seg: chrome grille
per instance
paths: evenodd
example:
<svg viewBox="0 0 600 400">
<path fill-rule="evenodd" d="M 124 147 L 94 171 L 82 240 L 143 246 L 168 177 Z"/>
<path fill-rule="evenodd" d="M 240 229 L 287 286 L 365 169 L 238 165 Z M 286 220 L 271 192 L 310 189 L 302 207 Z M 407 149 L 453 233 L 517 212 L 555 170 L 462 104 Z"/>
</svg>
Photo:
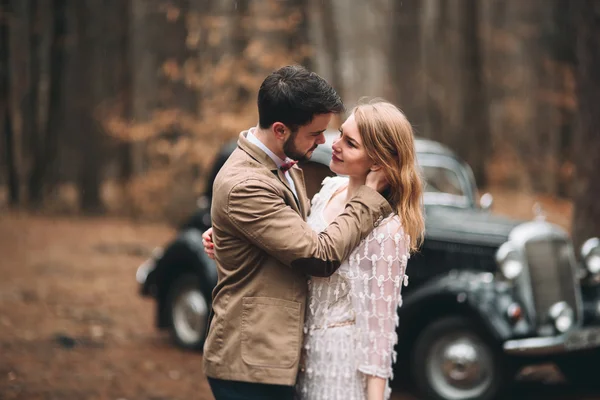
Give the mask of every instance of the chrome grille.
<svg viewBox="0 0 600 400">
<path fill-rule="evenodd" d="M 571 262 L 572 249 L 566 241 L 562 239 L 553 238 L 539 241 L 529 241 L 525 247 L 530 277 L 537 322 L 538 326 L 547 322 L 547 314 L 550 307 L 560 301 L 565 301 L 574 310 L 576 321 L 581 321 L 578 283 Z"/>
</svg>

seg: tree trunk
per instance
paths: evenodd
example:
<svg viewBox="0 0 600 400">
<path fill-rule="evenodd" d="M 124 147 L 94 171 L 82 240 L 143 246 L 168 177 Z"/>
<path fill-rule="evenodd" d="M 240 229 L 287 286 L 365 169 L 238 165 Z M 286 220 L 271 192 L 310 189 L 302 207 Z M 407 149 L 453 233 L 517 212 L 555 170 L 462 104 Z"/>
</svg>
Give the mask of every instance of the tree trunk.
<svg viewBox="0 0 600 400">
<path fill-rule="evenodd" d="M 78 177 L 81 210 L 85 213 L 92 214 L 100 213 L 103 209 L 101 198 L 101 182 L 104 157 L 104 142 L 100 128 L 99 122 L 95 120 L 95 113 L 103 98 L 105 82 L 102 69 L 107 67 L 103 62 L 104 48 L 102 40 L 104 24 L 104 16 L 98 0 L 79 0 L 76 6 L 78 44 L 77 48 L 78 66 L 78 84 L 81 89 L 80 106 L 78 117 L 80 137 L 79 146 L 80 165 Z"/>
<path fill-rule="evenodd" d="M 16 162 L 15 145 L 14 141 L 15 137 L 12 120 L 12 116 L 10 88 L 11 77 L 9 59 L 10 61 L 9 19 L 12 15 L 12 11 L 10 0 L 2 0 L 0 4 L 0 132 L 3 132 L 3 149 L 5 154 L 6 176 L 9 194 L 9 201 L 10 205 L 15 206 L 19 204 L 20 200 L 19 180 Z"/>
<path fill-rule="evenodd" d="M 54 0 L 52 5 L 53 19 L 53 28 L 50 51 L 49 103 L 48 114 L 44 129 L 44 134 L 39 136 L 36 142 L 32 171 L 29 180 L 29 200 L 34 207 L 40 205 L 43 199 L 44 188 L 48 183 L 48 178 L 55 174 L 60 132 L 62 127 L 61 122 L 64 118 L 63 108 L 64 94 L 64 74 L 66 27 L 66 0 Z"/>
<path fill-rule="evenodd" d="M 340 45 L 338 37 L 338 31 L 335 23 L 332 0 L 323 0 L 320 6 L 320 23 L 322 27 L 323 35 L 322 34 L 325 52 L 328 58 L 328 64 L 331 65 L 331 83 L 342 99 L 344 97 L 342 77 L 342 71 L 340 63 Z"/>
<path fill-rule="evenodd" d="M 157 78 L 157 74 L 160 68 L 160 63 L 155 50 L 155 42 L 160 39 L 160 32 L 159 28 L 162 16 L 158 15 L 158 2 L 146 0 L 132 0 L 130 7 L 128 40 L 130 45 L 128 55 L 128 59 L 131 82 L 129 111 L 132 123 L 144 123 L 151 120 L 153 111 L 158 108 L 159 87 Z M 126 174 L 131 178 L 144 173 L 148 168 L 148 161 L 145 153 L 146 145 L 145 140 L 132 140 L 128 146 L 128 154 L 124 155 L 126 166 Z"/>
<path fill-rule="evenodd" d="M 498 183 L 524 190 L 554 194 L 558 193 L 559 162 L 562 149 L 561 137 L 564 129 L 560 108 L 571 101 L 574 96 L 568 94 L 568 87 L 572 86 L 569 74 L 553 60 L 552 49 L 561 41 L 568 40 L 568 32 L 557 32 L 556 11 L 570 0 L 538 0 L 518 1 L 491 0 L 478 3 L 483 27 L 486 32 L 483 48 L 487 81 L 490 127 L 493 152 L 499 174 L 489 176 Z"/>
<path fill-rule="evenodd" d="M 576 179 L 574 187 L 574 201 L 573 232 L 574 243 L 577 249 L 587 237 L 600 236 L 600 183 L 597 172 L 600 168 L 600 136 L 597 131 L 600 124 L 600 113 L 598 113 L 598 104 L 600 104 L 600 42 L 600 0 L 578 0 L 577 24 L 578 29 L 577 48 L 577 56 L 578 60 L 577 73 L 579 116 L 580 127 L 575 136 L 575 149 Z"/>
<path fill-rule="evenodd" d="M 308 4 L 309 0 L 291 0 L 292 8 L 292 12 L 296 11 L 300 20 L 293 35 L 290 36 L 290 40 L 288 45 L 296 62 L 310 70 L 313 68 L 313 63 L 311 55 L 309 51 L 309 27 Z M 301 53 L 296 57 L 294 53 L 295 50 Z"/>
<path fill-rule="evenodd" d="M 456 148 L 472 169 L 478 186 L 481 187 L 487 185 L 486 165 L 489 160 L 490 152 L 490 135 L 488 109 L 488 101 L 484 81 L 479 26 L 479 13 L 478 0 L 463 0 L 463 12 L 461 33 L 463 37 L 464 54 L 463 80 L 465 93 L 462 114 L 462 140 L 463 145 Z"/>
<path fill-rule="evenodd" d="M 463 110 L 465 90 L 462 80 L 464 67 L 464 45 L 460 30 L 462 24 L 463 12 L 464 7 L 458 7 L 455 2 L 450 3 L 443 0 L 423 0 L 423 32 L 421 37 L 422 49 L 422 60 L 425 84 L 424 92 L 427 116 L 423 131 L 425 136 L 439 141 L 456 150 L 456 144 L 461 143 Z"/>
<path fill-rule="evenodd" d="M 420 44 L 422 2 L 417 0 L 394 1 L 392 14 L 390 48 L 387 53 L 390 64 L 391 93 L 389 99 L 402 109 L 414 127 L 417 134 L 420 134 L 425 124 L 424 84 L 421 60 L 421 42 Z"/>
<path fill-rule="evenodd" d="M 40 6 L 37 0 L 29 0 L 28 4 L 27 27 L 27 52 L 27 76 L 25 94 L 22 99 L 21 108 L 22 131 L 23 145 L 25 164 L 29 167 L 43 150 L 43 144 L 41 143 L 39 117 L 41 68 L 42 64 L 41 50 L 42 36 L 42 18 Z M 30 168 L 25 168 L 25 173 L 29 172 Z"/>
<path fill-rule="evenodd" d="M 121 13 L 119 33 L 119 37 L 117 53 L 120 61 L 119 63 L 118 80 L 121 91 L 119 96 L 119 100 L 122 104 L 121 115 L 125 120 L 130 121 L 132 116 L 133 100 L 133 93 L 132 80 L 134 72 L 131 67 L 130 55 L 132 50 L 131 46 L 132 42 L 130 37 L 132 5 L 130 1 L 120 3 L 119 12 Z M 136 168 L 134 155 L 135 151 L 135 143 L 128 140 L 122 140 L 118 147 L 119 161 L 119 178 L 124 184 L 136 175 Z"/>
</svg>

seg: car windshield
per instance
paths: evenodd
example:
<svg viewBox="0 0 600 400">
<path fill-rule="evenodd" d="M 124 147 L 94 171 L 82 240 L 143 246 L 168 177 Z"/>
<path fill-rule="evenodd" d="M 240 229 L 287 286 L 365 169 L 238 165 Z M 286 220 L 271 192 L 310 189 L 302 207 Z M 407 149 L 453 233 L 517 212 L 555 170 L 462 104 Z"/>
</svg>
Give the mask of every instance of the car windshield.
<svg viewBox="0 0 600 400">
<path fill-rule="evenodd" d="M 424 165 L 421 166 L 422 172 L 426 182 L 425 187 L 425 192 L 444 193 L 456 196 L 466 196 L 461 186 L 461 182 L 455 171 L 441 166 L 428 166 Z"/>
<path fill-rule="evenodd" d="M 470 180 L 471 174 L 467 166 L 463 165 L 453 158 L 439 155 L 425 154 L 419 154 L 418 161 L 425 182 L 424 189 L 424 200 L 426 204 L 436 204 L 463 207 L 474 207 L 473 193 L 474 183 L 472 184 Z"/>
</svg>

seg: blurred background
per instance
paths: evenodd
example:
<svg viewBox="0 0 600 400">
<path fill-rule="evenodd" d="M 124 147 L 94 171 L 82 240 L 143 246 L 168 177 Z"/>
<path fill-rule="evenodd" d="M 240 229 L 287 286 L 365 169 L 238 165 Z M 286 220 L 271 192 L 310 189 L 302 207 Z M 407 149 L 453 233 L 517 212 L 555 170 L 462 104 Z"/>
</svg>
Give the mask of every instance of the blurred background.
<svg viewBox="0 0 600 400">
<path fill-rule="evenodd" d="M 399 105 L 420 135 L 446 144 L 471 165 L 481 192 L 494 193 L 496 211 L 519 218 L 532 218 L 531 206 L 541 202 L 552 220 L 572 232 L 577 247 L 584 238 L 600 234 L 600 180 L 597 176 L 600 163 L 600 2 L 595 0 L 50 0 L 1 0 L 0 11 L 0 241 L 3 249 L 0 290 L 0 381 L 0 398 L 112 398 L 126 392 L 133 398 L 148 398 L 152 385 L 166 393 L 183 381 L 196 391 L 207 388 L 192 377 L 201 373 L 199 359 L 189 360 L 156 338 L 149 305 L 137 297 L 133 275 L 140 259 L 173 234 L 172 228 L 193 213 L 218 149 L 257 121 L 255 94 L 264 77 L 277 67 L 298 62 L 328 79 L 350 109 L 363 96 L 382 97 Z M 135 357 L 124 362 L 116 349 L 102 371 L 82 375 L 74 365 L 84 365 L 90 355 L 63 359 L 42 345 L 85 335 L 102 350 L 132 338 Z M 161 371 L 166 381 L 110 384 L 126 365 L 137 371 Z M 64 381 L 66 371 L 82 380 L 96 379 L 109 385 L 83 391 L 71 381 L 59 392 L 46 390 L 50 382 Z M 29 369 L 41 356 L 63 367 L 42 372 Z M 150 346 L 171 361 L 165 364 L 140 354 Z M 31 378 L 18 390 L 12 386 L 29 373 Z M 331 123 L 335 129 L 346 116 L 341 116 Z"/>
<path fill-rule="evenodd" d="M 576 151 L 578 132 L 576 80 L 576 29 L 582 22 L 577 14 L 578 4 L 596 4 L 592 1 L 548 0 L 374 0 L 349 2 L 338 0 L 130 0 L 45 0 L 5 0 L 1 37 L 3 121 L 2 125 L 2 204 L 65 213 L 97 213 L 169 220 L 191 211 L 217 147 L 256 122 L 255 97 L 262 79 L 272 70 L 289 63 L 304 64 L 330 81 L 350 107 L 364 96 L 384 97 L 402 108 L 420 136 L 436 139 L 456 150 L 472 167 L 481 188 L 490 185 L 570 199 L 574 195 L 577 163 L 591 147 Z"/>
</svg>

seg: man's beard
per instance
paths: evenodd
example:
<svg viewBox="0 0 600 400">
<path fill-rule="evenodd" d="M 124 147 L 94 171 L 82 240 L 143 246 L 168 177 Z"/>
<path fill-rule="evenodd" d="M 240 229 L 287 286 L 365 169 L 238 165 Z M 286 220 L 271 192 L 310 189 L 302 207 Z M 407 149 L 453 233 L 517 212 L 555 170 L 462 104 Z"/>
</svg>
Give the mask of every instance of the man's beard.
<svg viewBox="0 0 600 400">
<path fill-rule="evenodd" d="M 305 153 L 300 152 L 296 147 L 295 144 L 296 133 L 292 133 L 285 143 L 283 149 L 286 156 L 294 160 L 299 161 L 305 161 L 309 160 L 312 154 L 308 155 L 316 149 L 317 145 L 316 145 Z"/>
</svg>

